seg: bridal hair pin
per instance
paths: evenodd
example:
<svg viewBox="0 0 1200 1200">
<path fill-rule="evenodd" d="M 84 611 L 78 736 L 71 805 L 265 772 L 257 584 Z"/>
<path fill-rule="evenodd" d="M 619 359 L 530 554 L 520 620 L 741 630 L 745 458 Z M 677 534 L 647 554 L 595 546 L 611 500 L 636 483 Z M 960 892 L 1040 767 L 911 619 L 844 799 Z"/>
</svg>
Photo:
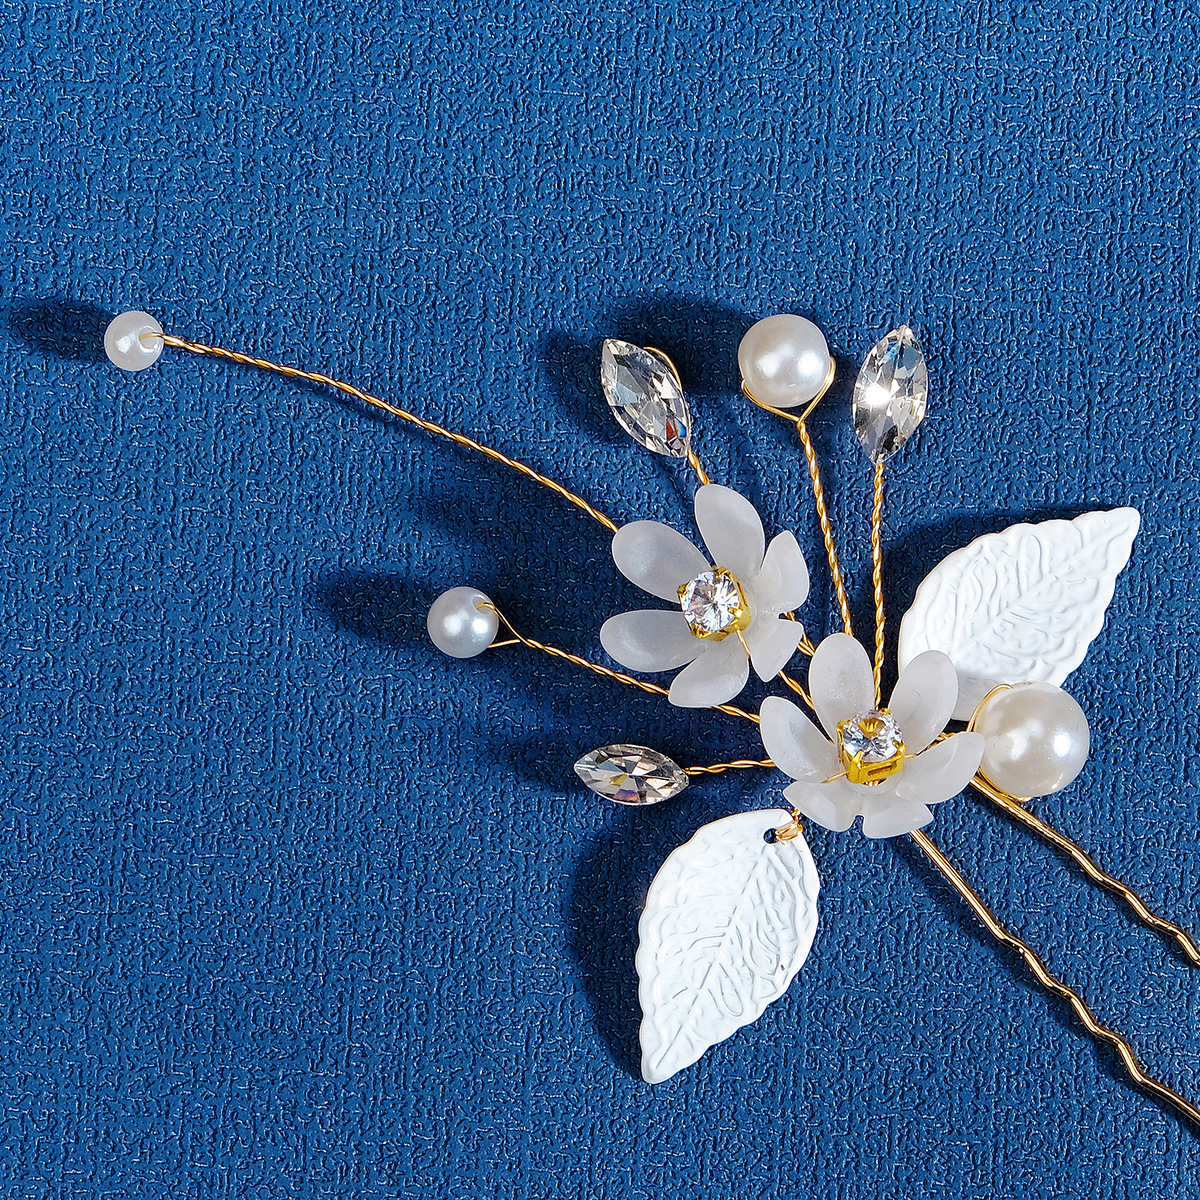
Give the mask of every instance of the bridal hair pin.
<svg viewBox="0 0 1200 1200">
<path fill-rule="evenodd" d="M 1081 994 L 1052 974 L 1034 950 L 995 918 L 982 898 L 924 831 L 938 805 L 968 789 L 1068 856 L 1091 881 L 1113 893 L 1149 928 L 1173 941 L 1193 966 L 1200 966 L 1200 948 L 1185 930 L 1153 912 L 1131 888 L 1101 869 L 1079 845 L 1030 811 L 1029 798 L 1057 793 L 1079 776 L 1089 752 L 1089 727 L 1080 705 L 1061 687 L 1098 634 L 1139 526 L 1138 513 L 1127 507 L 1012 527 L 980 537 L 946 557 L 922 582 L 899 628 L 897 683 L 886 701 L 881 690 L 885 648 L 883 509 L 886 464 L 912 437 L 927 412 L 928 372 L 917 338 L 905 325 L 890 332 L 868 352 L 853 387 L 853 431 L 870 463 L 873 499 L 869 519 L 875 630 L 870 650 L 857 641 L 807 418 L 834 380 L 834 363 L 821 330 L 803 317 L 781 313 L 754 324 L 741 341 L 738 358 L 746 399 L 793 425 L 803 450 L 841 627 L 814 644 L 796 614 L 807 600 L 810 574 L 793 533 L 783 530 L 767 543 L 762 522 L 749 500 L 710 479 L 694 446 L 691 414 L 678 372 L 663 351 L 611 339 L 602 344 L 600 382 L 614 418 L 643 449 L 686 463 L 699 482 L 693 510 L 704 549 L 671 527 L 648 519 L 619 524 L 563 485 L 516 459 L 332 377 L 169 334 L 145 312 L 126 312 L 112 320 L 103 338 L 109 359 L 124 370 L 142 371 L 169 347 L 327 386 L 504 465 L 552 491 L 608 530 L 616 569 L 663 606 L 613 615 L 599 629 L 600 644 L 624 671 L 570 653 L 519 631 L 490 598 L 473 587 L 454 587 L 435 600 L 427 619 L 432 643 L 457 659 L 518 646 L 689 708 L 708 708 L 755 725 L 766 756 L 683 767 L 652 748 L 632 743 L 611 744 L 582 755 L 574 769 L 591 790 L 622 805 L 648 805 L 672 799 L 694 782 L 733 771 L 775 769 L 787 777 L 783 808 L 736 814 L 706 825 L 668 857 L 651 884 L 639 926 L 638 970 L 643 1076 L 654 1084 L 691 1065 L 784 993 L 804 963 L 816 932 L 819 879 L 802 823 L 883 838 L 908 835 L 998 942 L 1018 952 L 1043 989 L 1067 1001 L 1092 1039 L 1115 1048 L 1133 1081 L 1200 1125 L 1200 1109 L 1143 1068 L 1126 1036 L 1099 1023 Z M 768 696 L 757 714 L 735 704 L 752 671 L 796 697 Z M 809 663 L 804 682 L 786 669 L 797 653 Z M 634 674 L 676 672 L 667 687 Z"/>
</svg>

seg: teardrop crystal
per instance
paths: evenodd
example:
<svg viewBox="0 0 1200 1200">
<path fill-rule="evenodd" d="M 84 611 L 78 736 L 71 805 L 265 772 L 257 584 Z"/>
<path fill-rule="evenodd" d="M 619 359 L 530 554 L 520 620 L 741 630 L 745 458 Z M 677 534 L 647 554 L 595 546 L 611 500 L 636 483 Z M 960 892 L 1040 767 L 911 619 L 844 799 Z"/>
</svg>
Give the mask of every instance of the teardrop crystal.
<svg viewBox="0 0 1200 1200">
<path fill-rule="evenodd" d="M 601 385 L 614 416 L 625 431 L 646 450 L 671 457 L 686 458 L 689 450 L 690 413 L 679 382 L 667 361 L 642 347 L 615 339 L 606 339 L 603 344 L 601 367 Z"/>
<path fill-rule="evenodd" d="M 679 794 L 688 784 L 688 775 L 672 760 L 654 749 L 630 744 L 611 744 L 592 751 L 579 759 L 574 766 L 575 773 L 591 790 L 617 803 L 628 805 L 649 805 L 668 800 Z"/>
<path fill-rule="evenodd" d="M 910 327 L 901 326 L 889 333 L 875 345 L 866 357 L 856 379 L 853 396 L 853 418 L 856 435 L 873 464 L 885 461 L 900 450 L 925 417 L 928 392 L 928 378 L 925 357 Z"/>
</svg>

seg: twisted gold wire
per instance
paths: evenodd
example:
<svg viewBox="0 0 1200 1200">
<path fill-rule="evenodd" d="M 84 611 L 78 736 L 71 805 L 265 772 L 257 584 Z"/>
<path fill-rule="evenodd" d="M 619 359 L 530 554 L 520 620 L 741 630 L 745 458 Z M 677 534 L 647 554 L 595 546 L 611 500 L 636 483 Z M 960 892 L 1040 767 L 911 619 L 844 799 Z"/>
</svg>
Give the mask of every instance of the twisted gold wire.
<svg viewBox="0 0 1200 1200">
<path fill-rule="evenodd" d="M 687 456 L 687 460 L 696 474 L 701 485 L 706 485 L 712 482 L 710 477 L 702 465 L 695 451 L 689 446 Z"/>
<path fill-rule="evenodd" d="M 431 433 L 448 439 L 458 445 L 475 451 L 518 472 L 540 484 L 576 506 L 612 533 L 617 533 L 618 526 L 584 499 L 554 480 L 538 472 L 531 467 L 469 437 L 452 431 L 387 402 L 350 384 L 321 373 L 304 370 L 219 347 L 191 341 L 169 334 L 162 334 L 163 344 L 203 356 L 213 356 L 292 378 L 328 386 Z"/>
<path fill-rule="evenodd" d="M 757 760 L 740 759 L 724 763 L 713 764 L 704 766 L 696 766 L 685 768 L 685 773 L 691 776 L 706 775 L 710 774 L 715 775 L 731 770 L 762 768 L 773 768 L 775 765 L 771 759 Z"/>
<path fill-rule="evenodd" d="M 877 707 L 881 702 L 881 678 L 884 655 L 885 629 L 885 619 L 883 590 L 882 517 L 883 501 L 884 461 L 875 462 L 873 482 L 873 501 L 870 536 L 872 556 L 872 578 L 875 614 L 875 639 L 873 669 L 874 687 Z"/>
<path fill-rule="evenodd" d="M 815 707 L 810 695 L 802 685 L 785 671 L 781 670 L 778 674 L 778 678 L 788 687 L 794 692 L 800 696 L 802 700 L 809 709 L 815 713 Z"/>
<path fill-rule="evenodd" d="M 1175 941 L 1193 966 L 1200 966 L 1200 949 L 1193 937 L 1178 925 L 1154 913 L 1140 896 L 1124 883 L 1100 868 L 1081 846 L 1027 809 L 1020 801 L 995 787 L 977 775 L 970 784 L 978 793 L 1026 828 L 1069 856 L 1090 880 L 1122 899 L 1142 923 L 1164 937 Z"/>
<path fill-rule="evenodd" d="M 1200 1125 L 1200 1110 L 1172 1088 L 1146 1073 L 1128 1040 L 1121 1034 L 1100 1024 L 1080 994 L 1053 975 L 1031 947 L 1000 924 L 985 903 L 930 838 L 919 829 L 909 834 L 912 839 L 956 890 L 995 939 L 1007 947 L 1018 952 L 1039 982 L 1046 990 L 1068 1001 L 1090 1036 L 1115 1048 L 1130 1076 L 1148 1092 Z"/>
<path fill-rule="evenodd" d="M 493 604 L 480 604 L 479 608 L 493 611 L 515 640 L 526 647 L 584 668 L 612 681 L 634 687 L 647 693 L 662 696 L 669 696 L 669 690 L 660 686 L 611 669 L 569 652 L 528 637 L 517 630 L 503 613 Z M 744 719 L 757 725 L 761 722 L 758 716 L 736 706 L 728 704 L 711 706 L 714 710 Z M 510 640 L 502 643 L 493 643 L 493 646 L 512 644 Z"/>
<path fill-rule="evenodd" d="M 816 453 L 805 422 L 803 418 L 794 421 L 806 459 L 818 521 L 842 618 L 843 632 L 853 634 L 848 598 L 835 545 Z"/>
<path fill-rule="evenodd" d="M 742 382 L 741 391 L 752 403 L 791 422 L 798 433 L 807 464 L 817 517 L 842 619 L 843 631 L 852 635 L 853 631 L 847 594 L 836 549 L 816 452 L 807 428 L 806 419 L 833 381 L 834 367 L 831 359 L 830 371 L 820 392 L 799 416 L 759 401 Z"/>
</svg>

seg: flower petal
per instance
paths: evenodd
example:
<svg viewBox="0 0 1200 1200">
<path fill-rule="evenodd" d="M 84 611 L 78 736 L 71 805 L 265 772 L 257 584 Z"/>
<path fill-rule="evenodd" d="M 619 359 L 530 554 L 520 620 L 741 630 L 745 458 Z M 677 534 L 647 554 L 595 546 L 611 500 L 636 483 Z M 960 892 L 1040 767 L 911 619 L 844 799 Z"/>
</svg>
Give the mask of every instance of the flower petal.
<svg viewBox="0 0 1200 1200">
<path fill-rule="evenodd" d="M 781 697 L 767 697 L 760 707 L 760 731 L 765 751 L 780 770 L 795 780 L 820 783 L 840 770 L 835 747 L 796 705 Z"/>
<path fill-rule="evenodd" d="M 774 677 L 786 664 L 796 650 L 803 635 L 803 628 L 799 622 L 767 616 L 752 620 L 744 635 L 750 651 L 752 665 L 761 680 L 767 681 Z"/>
<path fill-rule="evenodd" d="M 705 647 L 702 640 L 693 635 L 682 612 L 665 610 L 636 610 L 611 616 L 600 628 L 600 642 L 607 653 L 623 666 L 636 671 L 662 671 L 675 669 L 693 661 Z"/>
<path fill-rule="evenodd" d="M 669 693 L 669 702 L 681 707 L 699 708 L 722 704 L 733 699 L 745 686 L 749 673 L 749 661 L 737 637 L 730 637 L 720 642 L 705 644 L 699 656 L 676 676 Z"/>
<path fill-rule="evenodd" d="M 881 804 L 878 809 L 865 813 L 863 817 L 862 830 L 866 837 L 875 839 L 888 838 L 911 832 L 929 823 L 933 817 L 932 811 L 923 804 L 903 801 L 889 805 Z"/>
<path fill-rule="evenodd" d="M 859 812 L 860 798 L 844 780 L 827 784 L 797 780 L 785 790 L 784 795 L 791 805 L 811 820 L 834 832 L 841 832 L 850 828 Z"/>
<path fill-rule="evenodd" d="M 765 557 L 758 575 L 744 583 L 756 615 L 767 614 L 774 615 L 795 610 L 807 599 L 810 581 L 808 569 L 795 536 L 789 531 L 783 531 L 774 537 L 767 547 Z"/>
<path fill-rule="evenodd" d="M 685 537 L 677 531 L 658 522 L 638 521 L 623 526 L 613 538 L 612 553 L 617 568 L 627 579 L 650 594 L 661 599 L 678 603 L 678 588 L 712 567 L 704 555 Z"/>
<path fill-rule="evenodd" d="M 958 694 L 958 675 L 951 659 L 941 651 L 927 651 L 913 658 L 901 673 L 889 703 L 889 708 L 896 721 L 909 753 L 916 755 L 926 749 L 945 728 L 954 710 Z"/>
<path fill-rule="evenodd" d="M 854 637 L 844 634 L 834 634 L 825 638 L 817 648 L 810 665 L 809 676 L 809 689 L 818 717 L 831 739 L 836 738 L 838 722 L 873 709 L 875 702 L 872 666 L 866 650 Z"/>
<path fill-rule="evenodd" d="M 750 579 L 760 571 L 764 558 L 765 537 L 761 520 L 752 504 L 737 492 L 718 484 L 708 484 L 700 488 L 695 495 L 695 514 L 697 524 L 714 565 L 727 568 L 741 580 Z"/>
<path fill-rule="evenodd" d="M 962 732 L 934 745 L 906 764 L 895 778 L 895 794 L 903 800 L 931 804 L 940 803 L 961 793 L 978 769 L 984 748 L 984 738 L 978 733 Z"/>
</svg>

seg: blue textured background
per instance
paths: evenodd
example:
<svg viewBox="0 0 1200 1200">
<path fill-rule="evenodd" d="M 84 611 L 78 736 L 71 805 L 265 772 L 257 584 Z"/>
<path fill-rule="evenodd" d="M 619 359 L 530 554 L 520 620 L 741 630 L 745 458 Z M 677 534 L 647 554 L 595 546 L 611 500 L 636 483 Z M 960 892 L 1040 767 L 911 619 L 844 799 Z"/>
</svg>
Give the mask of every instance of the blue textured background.
<svg viewBox="0 0 1200 1200">
<path fill-rule="evenodd" d="M 667 851 L 709 818 L 775 800 L 775 780 L 725 777 L 645 814 L 602 806 L 572 780 L 578 752 L 627 736 L 699 762 L 755 751 L 748 729 L 722 717 L 689 715 L 508 650 L 464 666 L 436 657 L 423 636 L 423 610 L 442 587 L 470 580 L 496 596 L 528 632 L 594 654 L 598 621 L 635 598 L 610 567 L 604 532 L 545 493 L 443 443 L 369 417 L 319 391 L 179 354 L 128 378 L 97 354 L 106 313 L 146 306 L 172 330 L 331 370 L 486 438 L 559 476 L 616 517 L 686 517 L 687 473 L 639 454 L 606 416 L 596 384 L 597 339 L 612 332 L 671 351 L 690 384 L 705 461 L 820 558 L 802 464 L 787 431 L 737 398 L 735 344 L 753 319 L 784 308 L 808 313 L 827 331 L 843 377 L 814 425 L 864 628 L 867 473 L 846 428 L 847 380 L 875 337 L 903 318 L 922 331 L 934 384 L 932 417 L 894 472 L 888 520 L 891 611 L 948 549 L 1013 520 L 1131 502 L 1145 523 L 1104 632 L 1071 685 L 1094 721 L 1096 750 L 1081 782 L 1043 808 L 1168 913 L 1200 925 L 1195 732 L 1200 689 L 1196 442 L 1199 21 L 1151 0 L 998 5 L 702 2 L 695 6 L 345 6 L 301 0 L 210 6 L 14 2 L 0 9 L 2 389 L 3 796 L 0 811 L 0 1178 L 3 1197 L 919 1197 L 1168 1197 L 1200 1189 L 1198 1133 L 1132 1089 L 907 847 L 813 832 L 825 893 L 814 955 L 785 999 L 695 1069 L 652 1091 L 636 1077 L 635 919 L 646 885 Z M 1010 921 L 1184 1092 L 1200 1095 L 1200 977 L 1028 837 L 965 798 L 940 809 L 933 833 Z M 830 628 L 830 592 L 822 572 L 806 616 L 814 634 Z"/>
</svg>

